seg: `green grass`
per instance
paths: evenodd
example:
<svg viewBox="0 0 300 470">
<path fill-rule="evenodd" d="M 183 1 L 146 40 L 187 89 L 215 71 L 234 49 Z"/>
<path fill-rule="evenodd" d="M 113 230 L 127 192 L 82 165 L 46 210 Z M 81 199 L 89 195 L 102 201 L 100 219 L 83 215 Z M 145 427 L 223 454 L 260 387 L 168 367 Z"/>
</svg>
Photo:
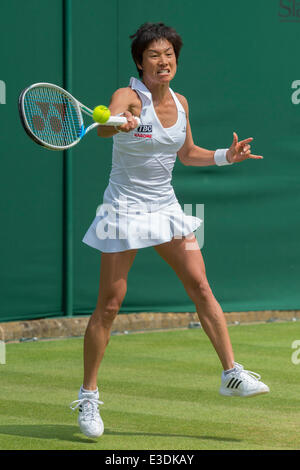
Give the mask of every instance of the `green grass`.
<svg viewBox="0 0 300 470">
<path fill-rule="evenodd" d="M 183 330 L 113 336 L 106 352 L 99 376 L 100 399 L 104 401 L 101 411 L 105 426 L 105 434 L 97 440 L 87 438 L 80 433 L 77 424 L 77 414 L 69 410 L 69 403 L 77 398 L 78 389 L 82 381 L 82 338 L 7 344 L 6 365 L 0 365 L 0 449 L 7 450 L 88 450 L 199 450 L 247 450 L 291 450 L 300 448 L 299 428 L 300 418 L 300 366 L 292 363 L 292 342 L 300 337 L 299 322 L 233 326 L 229 328 L 237 362 L 243 363 L 246 368 L 260 373 L 264 382 L 272 389 L 270 394 L 247 399 L 222 397 L 219 393 L 221 367 L 212 346 L 202 330 Z"/>
</svg>

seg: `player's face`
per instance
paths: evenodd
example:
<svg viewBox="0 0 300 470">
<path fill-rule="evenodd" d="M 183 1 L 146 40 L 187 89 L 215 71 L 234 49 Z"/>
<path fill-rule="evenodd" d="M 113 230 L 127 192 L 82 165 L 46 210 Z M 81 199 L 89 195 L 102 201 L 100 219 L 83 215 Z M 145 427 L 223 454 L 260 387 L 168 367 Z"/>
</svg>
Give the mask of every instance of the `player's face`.
<svg viewBox="0 0 300 470">
<path fill-rule="evenodd" d="M 151 83 L 152 84 L 161 84 L 170 82 L 174 78 L 177 68 L 176 58 L 173 46 L 168 40 L 164 39 L 152 41 L 143 53 L 143 61 L 141 65 L 143 72 L 143 80 Z"/>
</svg>

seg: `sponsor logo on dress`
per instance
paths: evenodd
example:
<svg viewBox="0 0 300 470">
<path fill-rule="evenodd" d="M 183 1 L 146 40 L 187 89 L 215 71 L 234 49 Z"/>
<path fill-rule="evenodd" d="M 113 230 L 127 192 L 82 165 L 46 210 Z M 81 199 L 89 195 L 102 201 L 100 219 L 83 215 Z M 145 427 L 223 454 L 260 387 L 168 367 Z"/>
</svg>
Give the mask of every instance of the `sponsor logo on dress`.
<svg viewBox="0 0 300 470">
<path fill-rule="evenodd" d="M 152 138 L 152 125 L 140 125 L 137 129 L 137 130 L 134 134 L 135 137 L 144 138 Z"/>
</svg>

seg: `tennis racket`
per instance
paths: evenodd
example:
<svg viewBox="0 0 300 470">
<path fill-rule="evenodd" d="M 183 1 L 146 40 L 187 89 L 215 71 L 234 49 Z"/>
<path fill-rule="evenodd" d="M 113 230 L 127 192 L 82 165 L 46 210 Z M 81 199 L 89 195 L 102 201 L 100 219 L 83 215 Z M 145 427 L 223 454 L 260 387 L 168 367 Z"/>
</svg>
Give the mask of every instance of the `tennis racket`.
<svg viewBox="0 0 300 470">
<path fill-rule="evenodd" d="M 119 126 L 128 121 L 125 117 L 117 116 L 110 116 L 106 123 L 100 124 L 95 122 L 85 127 L 82 112 L 91 117 L 93 117 L 93 111 L 81 103 L 69 93 L 59 86 L 47 83 L 36 83 L 23 90 L 20 95 L 19 100 L 19 111 L 21 122 L 26 132 L 31 139 L 38 144 L 48 149 L 55 150 L 64 150 L 74 146 L 91 130 L 101 125 L 110 126 Z M 140 121 L 139 118 L 135 118 L 139 125 Z"/>
</svg>

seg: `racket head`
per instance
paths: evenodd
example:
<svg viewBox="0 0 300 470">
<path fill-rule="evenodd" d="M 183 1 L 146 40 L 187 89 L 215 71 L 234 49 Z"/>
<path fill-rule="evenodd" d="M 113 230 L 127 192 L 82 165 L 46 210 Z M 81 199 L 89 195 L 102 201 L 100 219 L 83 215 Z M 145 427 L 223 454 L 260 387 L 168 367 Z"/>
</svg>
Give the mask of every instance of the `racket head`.
<svg viewBox="0 0 300 470">
<path fill-rule="evenodd" d="M 28 87 L 21 92 L 19 99 L 19 111 L 21 122 L 27 134 L 38 144 L 46 148 L 53 150 L 65 150 L 75 145 L 80 141 L 84 131 L 84 125 L 80 106 L 76 99 L 69 93 L 59 86 L 48 83 L 37 83 Z"/>
</svg>

